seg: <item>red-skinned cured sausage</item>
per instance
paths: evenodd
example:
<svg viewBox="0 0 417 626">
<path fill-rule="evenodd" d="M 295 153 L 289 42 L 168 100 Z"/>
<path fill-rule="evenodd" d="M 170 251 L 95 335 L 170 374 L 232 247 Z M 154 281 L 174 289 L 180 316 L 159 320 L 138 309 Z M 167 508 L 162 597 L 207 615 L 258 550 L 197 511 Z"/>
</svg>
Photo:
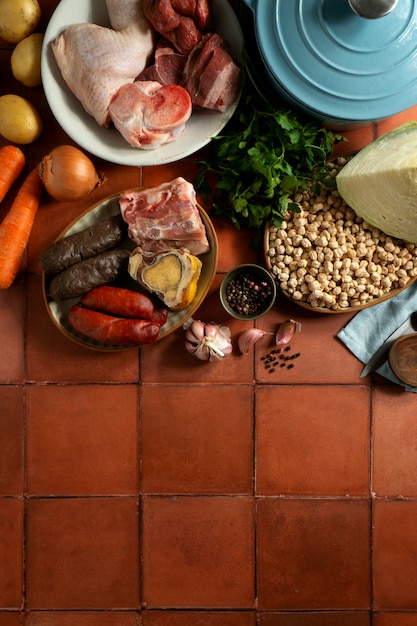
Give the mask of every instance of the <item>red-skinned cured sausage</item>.
<svg viewBox="0 0 417 626">
<path fill-rule="evenodd" d="M 101 286 L 92 289 L 81 298 L 80 303 L 87 308 L 122 317 L 150 320 L 162 326 L 165 324 L 168 316 L 168 310 L 162 306 L 158 306 L 150 296 L 144 293 L 131 290 L 125 288 L 110 286 Z"/>
<path fill-rule="evenodd" d="M 84 308 L 78 304 L 71 307 L 69 314 L 69 323 L 78 332 L 90 338 L 100 342 L 115 346 L 139 346 L 153 343 L 157 339 L 160 329 L 160 325 L 149 320 L 120 318 L 96 311 Z"/>
</svg>

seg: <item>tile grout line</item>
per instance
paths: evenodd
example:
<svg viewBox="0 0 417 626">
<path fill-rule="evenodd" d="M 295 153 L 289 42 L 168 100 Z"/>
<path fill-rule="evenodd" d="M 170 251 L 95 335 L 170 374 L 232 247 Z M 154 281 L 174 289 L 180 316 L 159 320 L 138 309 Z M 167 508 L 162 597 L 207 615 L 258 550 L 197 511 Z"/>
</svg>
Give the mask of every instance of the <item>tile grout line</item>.
<svg viewBox="0 0 417 626">
<path fill-rule="evenodd" d="M 141 355 L 141 349 L 138 352 L 138 369 L 139 375 L 136 387 L 137 391 L 137 443 L 136 447 L 137 459 L 137 486 L 138 492 L 137 496 L 138 534 L 138 595 L 138 614 L 141 609 L 144 608 L 143 589 L 143 512 L 142 466 L 142 432 L 141 428 L 142 422 L 142 410 L 141 412 L 143 384 L 141 380 L 141 366 L 142 362 Z"/>
<path fill-rule="evenodd" d="M 22 405 L 23 430 L 22 463 L 23 467 L 22 486 L 23 513 L 22 544 L 22 584 L 21 589 L 22 593 L 21 602 L 21 616 L 23 620 L 26 613 L 27 603 L 26 597 L 27 585 L 27 548 L 28 502 L 28 474 L 27 451 L 27 388 L 26 383 L 23 383 L 22 388 Z M 26 340 L 25 342 L 25 355 L 26 353 Z"/>
<path fill-rule="evenodd" d="M 28 387 L 28 344 L 27 340 L 28 328 L 28 277 L 25 275 L 23 294 L 23 313 L 24 333 L 23 337 L 24 379 L 22 383 L 22 429 L 23 433 L 22 452 L 22 465 L 23 469 L 22 482 L 23 515 L 22 544 L 22 577 L 21 590 L 22 594 L 21 601 L 21 621 L 24 622 L 27 606 L 27 539 L 28 517 L 28 466 L 27 423 L 27 413 L 28 403 L 27 399 Z"/>
<path fill-rule="evenodd" d="M 253 413 L 252 436 L 252 465 L 253 475 L 252 485 L 253 507 L 253 551 L 254 567 L 253 571 L 254 579 L 254 609 L 256 613 L 258 612 L 258 524 L 256 490 L 257 468 L 256 458 L 257 448 L 256 427 L 257 423 L 256 419 L 257 399 L 257 389 L 258 387 L 256 379 L 256 358 L 257 352 L 255 349 L 253 358 L 254 378 L 255 382 L 253 388 L 253 396 L 252 401 Z"/>
<path fill-rule="evenodd" d="M 374 498 L 373 489 L 373 388 L 371 384 L 369 391 L 369 444 L 368 448 L 369 452 L 369 472 L 370 494 L 370 571 L 370 612 L 371 626 L 373 625 L 374 621 L 374 579 L 373 581 L 374 572 L 373 531 Z"/>
</svg>

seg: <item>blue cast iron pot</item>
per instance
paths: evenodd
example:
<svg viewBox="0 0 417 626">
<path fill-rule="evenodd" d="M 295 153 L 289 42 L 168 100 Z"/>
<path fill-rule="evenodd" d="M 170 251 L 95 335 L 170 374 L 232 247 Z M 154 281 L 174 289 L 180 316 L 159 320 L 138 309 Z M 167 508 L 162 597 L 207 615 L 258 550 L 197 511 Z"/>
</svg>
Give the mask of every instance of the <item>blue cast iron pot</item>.
<svg viewBox="0 0 417 626">
<path fill-rule="evenodd" d="M 417 104 L 417 0 L 398 0 L 387 14 L 376 19 L 361 16 L 352 8 L 353 0 L 243 0 L 253 12 L 257 44 L 266 69 L 278 93 L 292 105 L 333 128 L 359 126 L 389 117 Z M 365 4 L 385 0 L 361 0 Z"/>
</svg>

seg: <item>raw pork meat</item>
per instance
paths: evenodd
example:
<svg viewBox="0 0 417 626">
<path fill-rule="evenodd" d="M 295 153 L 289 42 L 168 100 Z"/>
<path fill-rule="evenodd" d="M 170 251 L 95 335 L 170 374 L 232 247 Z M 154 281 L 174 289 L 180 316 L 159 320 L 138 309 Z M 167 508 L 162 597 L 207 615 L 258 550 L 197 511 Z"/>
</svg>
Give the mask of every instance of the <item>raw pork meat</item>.
<svg viewBox="0 0 417 626">
<path fill-rule="evenodd" d="M 137 80 L 146 81 L 156 81 L 163 85 L 168 84 L 179 84 L 181 83 L 187 56 L 177 51 L 173 45 L 167 40 L 163 38 L 157 43 L 155 51 L 155 56 L 153 64 L 144 69 L 142 73 L 138 76 Z"/>
<path fill-rule="evenodd" d="M 123 192 L 118 199 L 122 216 L 128 225 L 129 238 L 146 252 L 156 252 L 171 248 L 184 248 L 194 255 L 202 254 L 209 251 L 210 247 L 207 239 L 205 227 L 202 221 L 196 202 L 196 194 L 193 185 L 181 177 L 152 188 L 137 191 L 133 190 Z"/>
<path fill-rule="evenodd" d="M 223 112 L 237 99 L 241 88 L 242 76 L 242 70 L 233 59 L 229 50 L 229 44 L 217 33 L 207 33 L 196 45 L 188 56 L 184 70 L 182 84 L 190 94 L 193 105 L 202 108 L 211 109 Z"/>
<path fill-rule="evenodd" d="M 161 145 L 175 140 L 185 131 L 185 124 L 192 114 L 192 106 L 191 99 L 187 91 L 181 86 L 172 84 L 164 85 L 154 81 L 136 82 L 122 86 L 112 100 L 109 107 L 109 113 L 112 121 L 117 129 L 131 146 L 146 149 L 155 149 Z"/>
<path fill-rule="evenodd" d="M 94 117 L 100 126 L 107 127 L 110 122 L 108 110 L 111 99 L 121 86 L 133 82 L 154 55 L 155 31 L 143 14 L 139 0 L 123 0 L 123 9 L 127 11 L 127 19 L 136 18 L 128 27 L 116 30 L 89 23 L 75 24 L 64 30 L 51 44 L 54 56 L 64 79 L 69 88 L 80 101 L 87 112 Z M 112 5 L 109 4 L 110 13 L 116 26 L 124 25 L 126 21 L 117 11 L 118 0 L 112 0 Z"/>
<path fill-rule="evenodd" d="M 143 10 L 145 15 L 156 31 L 172 42 L 176 49 L 181 53 L 188 54 L 199 40 L 203 32 L 207 30 L 211 23 L 210 4 L 212 0 L 143 0 Z"/>
</svg>

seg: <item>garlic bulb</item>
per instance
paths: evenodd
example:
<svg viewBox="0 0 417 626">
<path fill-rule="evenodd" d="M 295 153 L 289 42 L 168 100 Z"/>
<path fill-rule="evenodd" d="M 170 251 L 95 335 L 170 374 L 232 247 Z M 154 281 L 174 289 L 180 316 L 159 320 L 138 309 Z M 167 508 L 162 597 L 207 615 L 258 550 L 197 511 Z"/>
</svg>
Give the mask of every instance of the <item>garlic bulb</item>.
<svg viewBox="0 0 417 626">
<path fill-rule="evenodd" d="M 187 350 L 197 358 L 204 361 L 216 362 L 220 361 L 223 357 L 232 352 L 231 332 L 229 327 L 217 324 L 213 322 L 207 323 L 190 318 L 184 323 L 183 327 L 186 332 L 185 339 L 185 346 Z"/>
</svg>

